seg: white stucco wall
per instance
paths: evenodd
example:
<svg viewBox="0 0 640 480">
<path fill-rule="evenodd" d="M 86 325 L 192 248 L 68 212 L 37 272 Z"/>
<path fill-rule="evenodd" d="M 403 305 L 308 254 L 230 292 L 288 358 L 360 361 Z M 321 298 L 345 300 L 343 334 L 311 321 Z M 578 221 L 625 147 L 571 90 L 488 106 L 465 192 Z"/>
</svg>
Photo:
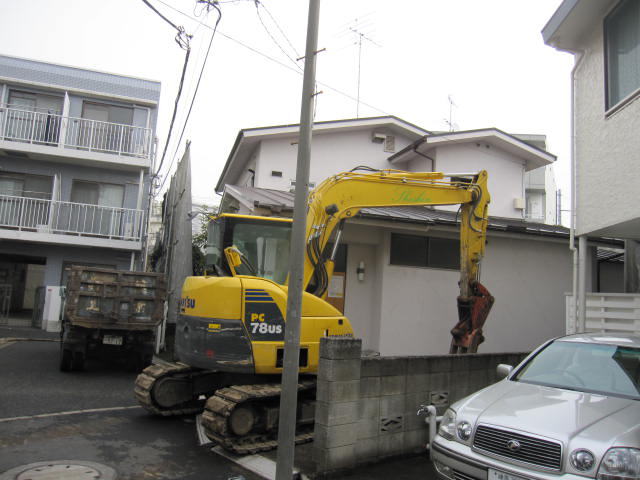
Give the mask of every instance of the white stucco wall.
<svg viewBox="0 0 640 480">
<path fill-rule="evenodd" d="M 330 176 L 353 168 L 362 165 L 383 169 L 392 167 L 386 159 L 393 153 L 385 152 L 383 144 L 372 142 L 371 138 L 372 130 L 358 130 L 360 131 L 335 132 L 327 134 L 315 133 L 312 142 L 312 155 L 310 165 L 310 181 L 317 184 Z M 291 180 L 295 180 L 297 153 L 297 140 L 297 136 L 289 138 L 265 139 L 257 156 L 256 175 L 256 187 L 289 191 Z M 395 146 L 397 151 L 407 146 L 411 142 L 408 138 L 395 134 Z M 272 170 L 284 172 L 281 178 L 271 176 Z M 376 132 L 385 130 L 377 128 Z"/>
<path fill-rule="evenodd" d="M 490 235 L 485 259 L 482 266 L 482 281 L 495 297 L 496 301 L 484 328 L 486 340 L 478 349 L 482 352 L 528 351 L 548 338 L 564 334 L 565 325 L 564 293 L 571 290 L 571 258 L 565 244 L 546 241 Z M 448 353 L 451 329 L 457 321 L 458 272 L 446 270 L 389 265 L 389 249 L 390 235 L 387 230 L 381 246 L 382 267 L 378 270 L 380 313 L 380 337 L 379 350 L 382 355 L 415 355 Z"/>
<path fill-rule="evenodd" d="M 615 113 L 605 116 L 605 76 L 603 31 L 601 21 L 591 31 L 591 35 L 585 42 L 585 54 L 575 73 L 575 125 L 576 141 L 575 158 L 577 162 L 577 233 L 581 235 L 600 230 L 624 222 L 640 218 L 640 210 L 638 206 L 638 188 L 640 176 L 640 101 L 639 97 Z"/>
<path fill-rule="evenodd" d="M 524 189 L 524 161 L 517 158 L 497 148 L 481 142 L 475 143 L 453 145 L 438 147 L 435 154 L 435 170 L 447 173 L 470 173 L 485 169 L 488 173 L 488 187 L 491 197 L 491 202 L 489 206 L 489 215 L 494 216 L 517 218 L 523 218 L 524 210 L 514 209 L 514 198 L 525 198 Z M 449 208 L 457 211 L 457 206 Z"/>
</svg>

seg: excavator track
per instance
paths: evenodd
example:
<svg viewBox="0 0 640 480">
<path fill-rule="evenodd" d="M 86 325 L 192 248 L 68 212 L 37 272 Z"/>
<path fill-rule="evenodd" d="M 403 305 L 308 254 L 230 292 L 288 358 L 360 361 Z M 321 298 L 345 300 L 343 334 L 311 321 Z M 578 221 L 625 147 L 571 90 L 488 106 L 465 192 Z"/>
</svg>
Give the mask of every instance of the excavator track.
<svg viewBox="0 0 640 480">
<path fill-rule="evenodd" d="M 203 408 L 204 401 L 197 399 L 190 399 L 184 402 L 166 407 L 159 404 L 154 397 L 154 389 L 165 380 L 171 379 L 173 380 L 182 378 L 187 379 L 195 374 L 197 374 L 198 370 L 181 363 L 172 363 L 170 364 L 154 364 L 147 367 L 138 375 L 135 382 L 134 393 L 141 406 L 150 412 L 156 415 L 167 416 L 172 416 L 194 414 L 200 413 Z"/>
<path fill-rule="evenodd" d="M 277 409 L 281 392 L 281 384 L 237 385 L 217 390 L 207 401 L 202 416 L 202 425 L 207 436 L 227 450 L 242 455 L 277 449 L 277 428 L 278 418 Z M 313 410 L 315 402 L 315 380 L 303 380 L 298 384 L 299 412 L 303 412 L 296 428 L 295 444 L 299 444 L 313 441 Z M 300 401 L 305 405 L 301 409 Z"/>
</svg>

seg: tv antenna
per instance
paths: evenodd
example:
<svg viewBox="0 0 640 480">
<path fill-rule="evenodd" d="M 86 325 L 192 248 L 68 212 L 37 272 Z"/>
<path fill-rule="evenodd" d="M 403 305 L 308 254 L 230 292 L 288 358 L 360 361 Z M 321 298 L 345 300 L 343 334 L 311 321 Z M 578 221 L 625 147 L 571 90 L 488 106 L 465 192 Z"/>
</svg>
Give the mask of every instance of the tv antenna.
<svg viewBox="0 0 640 480">
<path fill-rule="evenodd" d="M 356 118 L 359 118 L 360 92 L 361 80 L 361 66 L 362 44 L 364 40 L 378 47 L 382 46 L 376 42 L 361 30 L 360 29 L 361 25 L 358 25 L 358 19 L 354 19 L 354 26 L 349 26 L 348 29 L 356 35 L 357 39 L 356 43 L 358 46 L 358 64 L 357 87 L 357 97 L 356 114 Z"/>
<path fill-rule="evenodd" d="M 449 107 L 449 117 L 447 120 L 445 117 L 444 121 L 449 127 L 449 131 L 451 132 L 455 131 L 456 128 L 458 128 L 458 125 L 454 123 L 453 118 L 453 108 L 457 106 L 454 101 L 451 95 L 449 93 L 448 97 Z"/>
</svg>

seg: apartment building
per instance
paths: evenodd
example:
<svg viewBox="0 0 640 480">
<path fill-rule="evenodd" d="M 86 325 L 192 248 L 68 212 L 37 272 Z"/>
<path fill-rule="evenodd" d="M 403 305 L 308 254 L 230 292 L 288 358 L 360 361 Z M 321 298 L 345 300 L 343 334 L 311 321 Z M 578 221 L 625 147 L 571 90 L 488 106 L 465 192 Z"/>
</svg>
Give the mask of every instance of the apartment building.
<svg viewBox="0 0 640 480">
<path fill-rule="evenodd" d="M 34 308 L 39 287 L 64 285 L 65 267 L 78 264 L 124 269 L 135 269 L 141 265 L 149 200 L 150 176 L 153 167 L 155 130 L 160 90 L 160 82 L 31 60 L 0 55 L 0 285 L 10 312 L 15 315 Z"/>
</svg>

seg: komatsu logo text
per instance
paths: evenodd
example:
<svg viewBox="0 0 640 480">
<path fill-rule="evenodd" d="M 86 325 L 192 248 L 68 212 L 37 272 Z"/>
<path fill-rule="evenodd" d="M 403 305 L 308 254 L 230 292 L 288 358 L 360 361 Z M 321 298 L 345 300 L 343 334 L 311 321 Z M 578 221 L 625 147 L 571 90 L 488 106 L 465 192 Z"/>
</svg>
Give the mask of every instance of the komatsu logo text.
<svg viewBox="0 0 640 480">
<path fill-rule="evenodd" d="M 191 309 L 195 308 L 196 303 L 196 299 L 189 298 L 188 296 L 186 297 L 181 298 L 180 303 L 181 308 L 187 308 Z"/>
</svg>

